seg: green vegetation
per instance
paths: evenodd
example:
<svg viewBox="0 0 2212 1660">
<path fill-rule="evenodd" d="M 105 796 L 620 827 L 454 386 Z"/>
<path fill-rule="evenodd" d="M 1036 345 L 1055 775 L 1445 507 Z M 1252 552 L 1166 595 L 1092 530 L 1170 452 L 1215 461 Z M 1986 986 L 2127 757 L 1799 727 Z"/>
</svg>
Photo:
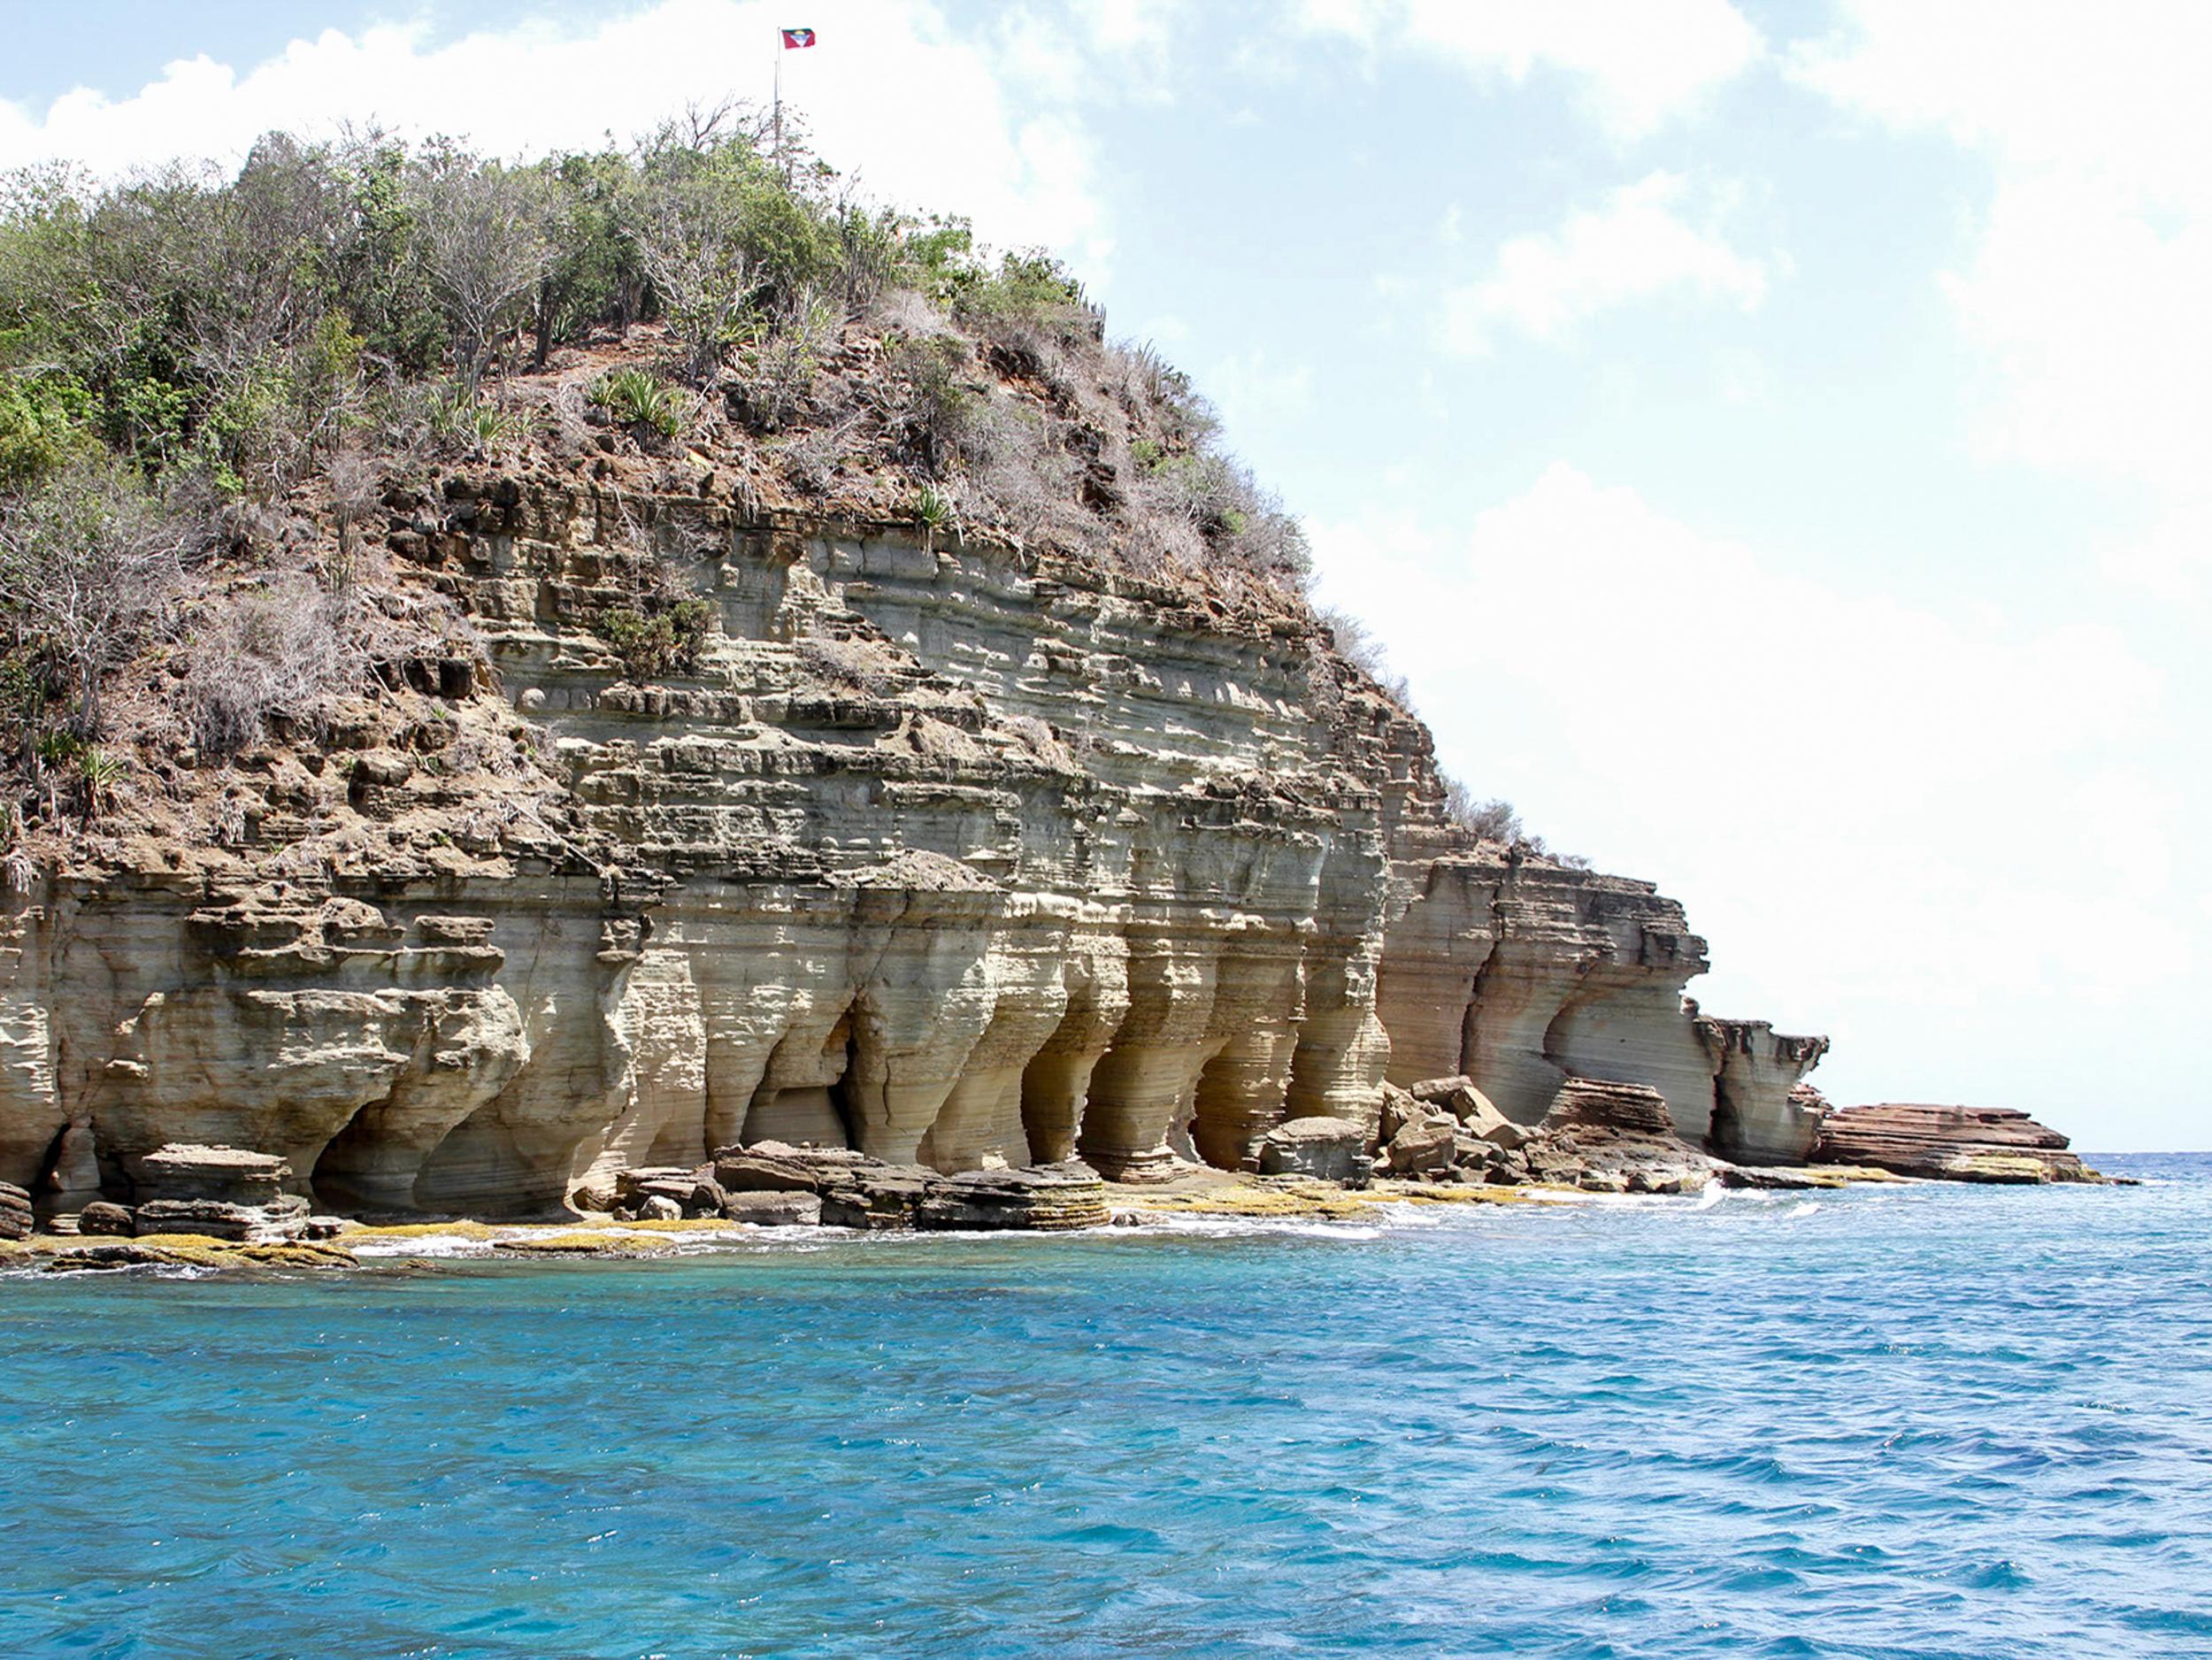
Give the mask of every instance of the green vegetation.
<svg viewBox="0 0 2212 1660">
<path fill-rule="evenodd" d="M 672 671 L 692 668 L 710 626 L 714 609 L 703 599 L 670 600 L 656 594 L 641 609 L 618 606 L 602 614 L 595 627 L 621 660 L 625 679 L 640 684 Z"/>
<path fill-rule="evenodd" d="M 606 409 L 618 422 L 646 427 L 667 438 L 674 438 L 682 428 L 682 411 L 677 391 L 642 368 L 626 367 L 611 372 L 592 385 L 588 396 L 592 403 Z"/>
<path fill-rule="evenodd" d="M 670 451 L 677 437 L 705 454 L 757 445 L 791 488 L 863 512 L 905 515 L 930 543 L 959 534 L 1208 584 L 1231 600 L 1299 588 L 1307 563 L 1298 528 L 1216 443 L 1216 420 L 1187 380 L 1147 349 L 1112 344 L 1078 282 L 1043 252 L 984 250 L 964 222 L 865 204 L 798 139 L 776 155 L 760 112 L 732 105 L 692 111 L 636 142 L 513 163 L 368 130 L 316 142 L 271 134 L 234 174 L 175 163 L 105 184 L 62 165 L 0 176 L 0 762 L 25 788 L 4 803 L 11 827 L 99 813 L 148 780 L 142 741 L 219 764 L 365 680 L 379 657 L 367 636 L 419 611 L 361 584 L 397 581 L 377 543 L 382 521 L 447 466 Z M 706 603 L 657 586 L 595 623 L 634 680 L 693 667 L 711 622 Z"/>
</svg>

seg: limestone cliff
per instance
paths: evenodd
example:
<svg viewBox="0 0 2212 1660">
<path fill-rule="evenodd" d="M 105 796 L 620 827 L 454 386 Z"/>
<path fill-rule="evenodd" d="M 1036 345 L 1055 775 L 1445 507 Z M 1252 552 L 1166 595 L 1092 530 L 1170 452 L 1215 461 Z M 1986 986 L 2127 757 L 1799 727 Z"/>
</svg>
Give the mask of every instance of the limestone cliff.
<svg viewBox="0 0 2212 1660">
<path fill-rule="evenodd" d="M 92 838 L 7 895 L 0 1026 L 0 1175 L 61 1206 L 130 1192 L 137 1161 L 165 1142 L 225 1143 L 280 1157 L 324 1205 L 492 1212 L 544 1209 L 627 1166 L 690 1164 L 737 1141 L 814 1141 L 951 1170 L 1084 1158 L 1110 1178 L 1141 1181 L 1183 1157 L 1237 1167 L 1286 1118 L 1374 1118 L 1383 1084 L 1464 1072 L 1511 1119 L 1536 1123 L 1571 1077 L 1649 1087 L 1685 1136 L 1744 1160 L 1801 1158 L 1817 1125 L 1789 1095 L 1825 1044 L 1701 1015 L 1681 993 L 1708 963 L 1679 907 L 1649 886 L 1474 839 L 1448 823 L 1425 729 L 1349 662 L 1300 599 L 1263 587 L 1162 577 L 783 496 L 726 456 L 641 464 L 480 463 L 387 489 L 372 536 L 394 595 L 434 597 L 465 626 L 383 662 L 368 690 L 211 772 L 179 757 L 158 813 Z M 610 643 L 606 622 L 651 577 L 662 604 L 703 600 L 692 650 L 644 669 Z"/>
</svg>

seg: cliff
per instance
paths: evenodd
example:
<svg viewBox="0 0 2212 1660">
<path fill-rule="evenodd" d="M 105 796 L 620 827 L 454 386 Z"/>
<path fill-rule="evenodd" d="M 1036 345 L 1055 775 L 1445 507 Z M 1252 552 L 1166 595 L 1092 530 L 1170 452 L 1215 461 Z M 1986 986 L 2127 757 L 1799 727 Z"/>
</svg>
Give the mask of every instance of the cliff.
<svg viewBox="0 0 2212 1660">
<path fill-rule="evenodd" d="M 367 535 L 389 562 L 388 593 L 434 596 L 469 627 L 383 662 L 365 689 L 210 771 L 182 754 L 137 824 L 110 825 L 7 900 L 0 1178 L 44 1188 L 54 1203 L 129 1189 L 139 1159 L 166 1141 L 237 1145 L 281 1157 L 326 1206 L 506 1211 L 543 1209 L 626 1166 L 690 1164 L 739 1141 L 810 1141 L 949 1170 L 1082 1158 L 1123 1181 L 1164 1173 L 1176 1154 L 1236 1168 L 1279 1121 L 1320 1115 L 1372 1121 L 1382 1082 L 1465 1072 L 1513 1119 L 1533 1124 L 1571 1076 L 1650 1086 L 1685 1135 L 1740 1159 L 1801 1159 L 1814 1128 L 1787 1095 L 1825 1044 L 1702 1017 L 1680 994 L 1707 960 L 1678 906 L 1648 886 L 1474 840 L 1446 821 L 1427 732 L 1356 667 L 1294 595 L 1125 570 L 889 520 L 822 516 L 710 455 L 462 465 L 387 490 Z M 641 675 L 605 637 L 646 565 L 701 619 L 695 651 Z"/>
<path fill-rule="evenodd" d="M 0 1168 L 52 1211 L 146 1196 L 165 1146 L 255 1152 L 324 1204 L 372 1210 L 538 1211 L 742 1142 L 814 1143 L 946 1172 L 1084 1161 L 1122 1182 L 1160 1178 L 1180 1159 L 1250 1168 L 1275 1125 L 1323 1118 L 1378 1126 L 1386 1085 L 1463 1075 L 1508 1118 L 1533 1125 L 1574 1079 L 1649 1088 L 1682 1135 L 1736 1160 L 1803 1158 L 1818 1117 L 1790 1094 L 1825 1043 L 1702 1016 L 1681 994 L 1707 962 L 1679 908 L 1649 886 L 1546 857 L 1509 812 L 1456 813 L 1424 727 L 1308 603 L 1297 525 L 1219 445 L 1204 401 L 1149 349 L 1114 344 L 1076 281 L 1042 255 L 985 256 L 961 225 L 869 207 L 756 112 L 701 110 L 631 146 L 514 165 L 364 134 L 319 145 L 272 134 L 231 181 L 178 169 L 94 189 L 62 176 L 0 210 Z"/>
</svg>

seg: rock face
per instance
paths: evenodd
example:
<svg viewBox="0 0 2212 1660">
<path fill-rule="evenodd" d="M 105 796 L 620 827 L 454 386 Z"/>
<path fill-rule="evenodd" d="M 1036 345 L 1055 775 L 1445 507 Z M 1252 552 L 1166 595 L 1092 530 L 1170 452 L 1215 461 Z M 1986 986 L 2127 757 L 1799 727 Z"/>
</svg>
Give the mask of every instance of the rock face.
<svg viewBox="0 0 2212 1660">
<path fill-rule="evenodd" d="M 1724 1158 L 1748 1164 L 1801 1164 L 1810 1156 L 1820 1130 L 1822 1110 L 1799 1095 L 1803 1077 L 1828 1049 L 1826 1038 L 1778 1035 L 1766 1022 L 1717 1019 L 1700 1016 L 1693 1023 L 1714 1067 L 1717 1081 L 1714 1110 L 1707 1137 L 1714 1151 Z"/>
<path fill-rule="evenodd" d="M 1870 1166 L 1910 1176 L 1994 1183 L 2036 1183 L 2052 1181 L 2095 1181 L 2100 1178 L 2069 1149 L 2069 1138 L 2013 1110 L 1884 1103 L 1830 1112 L 1823 1123 L 1814 1157 L 1821 1162 Z"/>
<path fill-rule="evenodd" d="M 19 1240 L 27 1237 L 33 1230 L 33 1209 L 29 1194 L 23 1187 L 0 1181 L 0 1239 Z"/>
<path fill-rule="evenodd" d="M 1182 1160 L 1256 1169 L 1277 1126 L 1320 1116 L 1375 1128 L 1383 1085 L 1460 1075 L 1506 1121 L 1533 1126 L 1571 1078 L 1655 1090 L 1682 1135 L 1746 1159 L 1801 1157 L 1809 1129 L 1788 1093 L 1825 1044 L 1700 1017 L 1680 991 L 1706 964 L 1704 943 L 1652 887 L 1472 841 L 1446 822 L 1427 732 L 1341 657 L 1302 604 L 1191 580 L 1150 582 L 1029 551 L 927 542 L 897 526 L 828 524 L 777 511 L 677 465 L 645 496 L 550 472 L 446 478 L 435 497 L 390 496 L 380 545 L 467 614 L 490 664 L 411 662 L 392 696 L 254 757 L 236 846 L 194 849 L 143 839 L 5 900 L 0 920 L 0 1178 L 129 1201 L 165 1142 L 224 1143 L 282 1161 L 284 1187 L 338 1208 L 518 1214 L 606 1194 L 624 1169 L 697 1170 L 713 1149 L 779 1139 L 866 1154 L 875 1175 L 814 1185 L 825 1216 L 912 1216 L 933 1172 L 1082 1160 L 1110 1180 L 1164 1178 Z M 637 597 L 640 548 L 708 611 L 695 662 L 634 679 L 594 625 Z M 1468 1128 L 1449 1112 L 1387 1158 L 1433 1164 Z M 499 773 L 492 755 L 534 757 L 527 777 Z M 641 1194 L 688 1213 L 696 1192 Z"/>
</svg>

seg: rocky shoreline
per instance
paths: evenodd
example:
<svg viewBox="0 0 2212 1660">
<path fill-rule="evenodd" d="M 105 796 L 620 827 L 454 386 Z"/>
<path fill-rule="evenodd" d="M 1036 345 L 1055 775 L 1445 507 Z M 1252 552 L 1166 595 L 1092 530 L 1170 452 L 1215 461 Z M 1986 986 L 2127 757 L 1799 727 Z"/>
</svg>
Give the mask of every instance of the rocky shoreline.
<svg viewBox="0 0 2212 1660">
<path fill-rule="evenodd" d="M 1337 1221 L 1372 1218 L 1385 1205 L 1556 1203 L 1602 1195 L 1696 1195 L 1712 1187 L 1810 1189 L 1919 1180 L 2018 1184 L 2109 1181 L 2067 1149 L 2067 1138 L 2016 1111 L 1887 1104 L 1824 1112 L 1814 1163 L 1794 1166 L 1746 1166 L 1711 1156 L 1679 1136 L 1658 1093 L 1640 1086 L 1571 1078 L 1534 1126 L 1509 1120 L 1463 1075 L 1386 1088 L 1377 1124 L 1322 1117 L 1286 1120 L 1263 1136 L 1252 1168 L 1227 1172 L 1190 1161 L 1166 1180 L 1115 1184 L 1079 1160 L 946 1173 L 843 1149 L 764 1141 L 725 1148 L 699 1166 L 626 1167 L 605 1189 L 579 1189 L 564 1220 L 381 1220 L 315 1214 L 282 1158 L 250 1149 L 170 1144 L 138 1161 L 131 1205 L 96 1200 L 67 1218 L 74 1231 L 37 1231 L 31 1195 L 0 1183 L 0 1263 L 58 1272 L 157 1268 L 282 1269 L 355 1267 L 467 1249 L 490 1257 L 646 1257 L 743 1243 L 771 1229 L 825 1228 L 848 1232 L 1067 1232 L 1159 1225 L 1178 1218 Z"/>
</svg>

